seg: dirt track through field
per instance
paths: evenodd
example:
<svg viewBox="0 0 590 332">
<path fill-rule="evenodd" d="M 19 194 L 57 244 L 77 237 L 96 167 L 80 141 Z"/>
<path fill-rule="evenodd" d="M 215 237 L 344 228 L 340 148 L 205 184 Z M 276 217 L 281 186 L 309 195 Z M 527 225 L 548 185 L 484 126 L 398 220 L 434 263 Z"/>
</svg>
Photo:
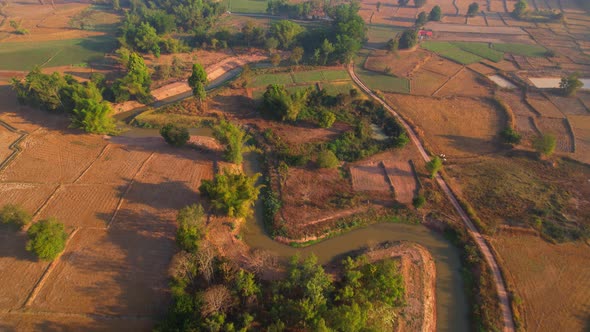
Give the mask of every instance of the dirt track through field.
<svg viewBox="0 0 590 332">
<path fill-rule="evenodd" d="M 458 213 L 467 228 L 469 234 L 473 238 L 484 257 L 490 268 L 493 276 L 495 285 L 500 302 L 500 306 L 502 313 L 503 331 L 508 332 L 515 332 L 515 327 L 512 310 L 510 304 L 509 294 L 499 266 L 495 256 L 492 252 L 485 239 L 477 229 L 459 203 L 449 186 L 441 176 L 437 173 L 436 178 L 437 182 Z M 355 83 L 366 93 L 381 104 L 388 111 L 403 125 L 410 139 L 416 146 L 423 159 L 428 163 L 431 159 L 415 132 L 397 112 L 383 100 L 373 93 L 356 75 L 354 71 L 354 64 L 350 63 L 348 67 L 348 72 Z"/>
</svg>

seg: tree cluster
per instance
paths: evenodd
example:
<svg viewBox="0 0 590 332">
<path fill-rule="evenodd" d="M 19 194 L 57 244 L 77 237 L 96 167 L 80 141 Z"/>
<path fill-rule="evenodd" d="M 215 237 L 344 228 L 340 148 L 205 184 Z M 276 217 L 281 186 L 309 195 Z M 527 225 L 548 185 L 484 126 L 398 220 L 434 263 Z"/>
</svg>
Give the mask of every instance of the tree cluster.
<svg viewBox="0 0 590 332">
<path fill-rule="evenodd" d="M 250 177 L 242 173 L 231 172 L 224 169 L 221 173 L 216 174 L 213 180 L 203 180 L 199 190 L 201 194 L 210 201 L 212 207 L 219 212 L 230 217 L 245 218 L 251 215 L 253 206 L 258 197 L 261 187 L 255 184 L 260 175 L 260 173 Z"/>
<path fill-rule="evenodd" d="M 115 128 L 114 121 L 111 116 L 112 110 L 110 104 L 104 102 L 101 89 L 92 81 L 80 83 L 68 74 L 63 76 L 58 73 L 44 75 L 38 67 L 27 74 L 23 81 L 14 78 L 11 82 L 12 88 L 16 91 L 18 100 L 22 104 L 52 112 L 61 112 L 66 113 L 71 117 L 71 126 L 83 129 L 88 132 L 105 134 L 113 132 Z"/>
<path fill-rule="evenodd" d="M 218 124 L 214 126 L 213 131 L 214 136 L 224 147 L 224 157 L 226 161 L 236 164 L 241 164 L 243 159 L 242 152 L 245 143 L 248 138 L 248 136 L 244 129 L 237 125 L 235 125 L 230 122 L 222 119 Z"/>
<path fill-rule="evenodd" d="M 287 16 L 287 17 L 295 19 L 303 19 L 314 18 L 312 13 L 320 13 L 322 10 L 322 6 L 321 2 L 317 1 L 306 1 L 299 3 L 290 4 L 287 0 L 268 0 L 267 13 L 273 15 Z"/>
<path fill-rule="evenodd" d="M 121 62 L 123 63 L 127 71 L 125 76 L 115 81 L 112 86 L 112 93 L 116 102 L 123 102 L 135 98 L 140 102 L 146 104 L 152 101 L 152 97 L 150 93 L 151 79 L 151 74 L 149 69 L 140 55 L 134 52 L 129 52 L 122 48 L 119 53 Z"/>
<path fill-rule="evenodd" d="M 330 331 L 385 331 L 394 329 L 401 309 L 404 305 L 404 283 L 397 264 L 390 260 L 370 263 L 362 256 L 355 259 L 348 257 L 342 263 L 343 279 L 335 282 L 319 264 L 313 255 L 302 260 L 295 256 L 290 260 L 285 279 L 273 281 L 261 281 L 256 275 L 234 265 L 228 261 L 215 256 L 209 262 L 211 273 L 200 273 L 204 262 L 196 254 L 184 257 L 172 284 L 173 303 L 166 318 L 156 327 L 156 331 L 201 330 L 210 331 L 247 331 L 251 330 L 284 331 L 287 327 L 291 330 Z"/>
<path fill-rule="evenodd" d="M 167 124 L 160 129 L 160 134 L 168 144 L 178 147 L 182 146 L 186 144 L 190 138 L 190 133 L 189 135 L 188 129 L 172 124 Z"/>
</svg>

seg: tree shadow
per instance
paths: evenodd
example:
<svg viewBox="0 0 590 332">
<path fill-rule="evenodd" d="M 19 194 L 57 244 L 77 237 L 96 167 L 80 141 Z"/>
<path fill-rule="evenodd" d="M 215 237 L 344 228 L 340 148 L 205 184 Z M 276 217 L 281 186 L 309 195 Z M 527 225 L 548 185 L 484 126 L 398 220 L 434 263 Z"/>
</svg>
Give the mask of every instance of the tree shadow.
<svg viewBox="0 0 590 332">
<path fill-rule="evenodd" d="M 450 141 L 450 145 L 455 149 L 475 155 L 484 155 L 489 154 L 500 151 L 500 149 L 494 141 L 487 140 L 482 138 L 462 136 L 456 135 L 440 135 L 438 136 L 444 138 Z M 446 154 L 448 153 L 444 151 L 439 151 Z M 452 154 L 449 151 L 448 154 Z"/>
<path fill-rule="evenodd" d="M 12 257 L 18 260 L 34 262 L 38 262 L 37 257 L 32 253 L 26 250 L 25 247 L 28 240 L 27 234 L 21 231 L 15 226 L 0 224 L 0 257 Z"/>
</svg>

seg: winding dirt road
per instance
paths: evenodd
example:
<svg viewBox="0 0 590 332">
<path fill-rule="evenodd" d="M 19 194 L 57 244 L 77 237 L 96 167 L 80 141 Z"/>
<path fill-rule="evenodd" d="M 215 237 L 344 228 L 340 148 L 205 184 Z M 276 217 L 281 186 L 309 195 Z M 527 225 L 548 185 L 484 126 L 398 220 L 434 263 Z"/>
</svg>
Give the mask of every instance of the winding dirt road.
<svg viewBox="0 0 590 332">
<path fill-rule="evenodd" d="M 492 272 L 500 302 L 500 306 L 502 313 L 504 326 L 503 331 L 508 332 L 514 332 L 515 328 L 512 311 L 510 306 L 509 297 L 504 280 L 501 274 L 499 265 L 488 245 L 483 237 L 460 205 L 457 199 L 448 185 L 441 176 L 437 173 L 436 180 L 460 216 L 466 226 L 468 231 L 484 256 Z M 431 159 L 427 153 L 422 144 L 413 130 L 396 111 L 383 100 L 377 96 L 357 77 L 352 64 L 348 66 L 349 74 L 355 83 L 366 93 L 378 102 L 398 120 L 404 127 L 410 139 L 418 149 L 423 159 L 428 163 Z"/>
</svg>

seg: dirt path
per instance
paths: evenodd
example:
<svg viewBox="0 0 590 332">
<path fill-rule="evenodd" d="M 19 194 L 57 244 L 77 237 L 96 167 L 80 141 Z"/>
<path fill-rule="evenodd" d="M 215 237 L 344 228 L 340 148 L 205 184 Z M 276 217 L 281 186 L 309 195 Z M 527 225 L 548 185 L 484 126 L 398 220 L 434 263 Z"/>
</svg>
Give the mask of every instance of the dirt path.
<svg viewBox="0 0 590 332">
<path fill-rule="evenodd" d="M 496 259 L 489 247 L 486 241 L 460 205 L 457 199 L 448 185 L 441 176 L 437 173 L 436 180 L 460 216 L 468 230 L 469 233 L 475 241 L 489 266 L 492 271 L 493 276 L 500 302 L 500 306 L 503 317 L 504 332 L 511 332 L 515 331 L 515 327 L 507 289 L 498 264 Z M 366 93 L 378 102 L 398 120 L 404 127 L 414 145 L 418 148 L 419 153 L 426 162 L 430 162 L 430 157 L 427 153 L 422 144 L 413 130 L 396 111 L 384 101 L 373 93 L 355 74 L 352 62 L 348 67 L 348 72 L 355 83 Z"/>
</svg>

